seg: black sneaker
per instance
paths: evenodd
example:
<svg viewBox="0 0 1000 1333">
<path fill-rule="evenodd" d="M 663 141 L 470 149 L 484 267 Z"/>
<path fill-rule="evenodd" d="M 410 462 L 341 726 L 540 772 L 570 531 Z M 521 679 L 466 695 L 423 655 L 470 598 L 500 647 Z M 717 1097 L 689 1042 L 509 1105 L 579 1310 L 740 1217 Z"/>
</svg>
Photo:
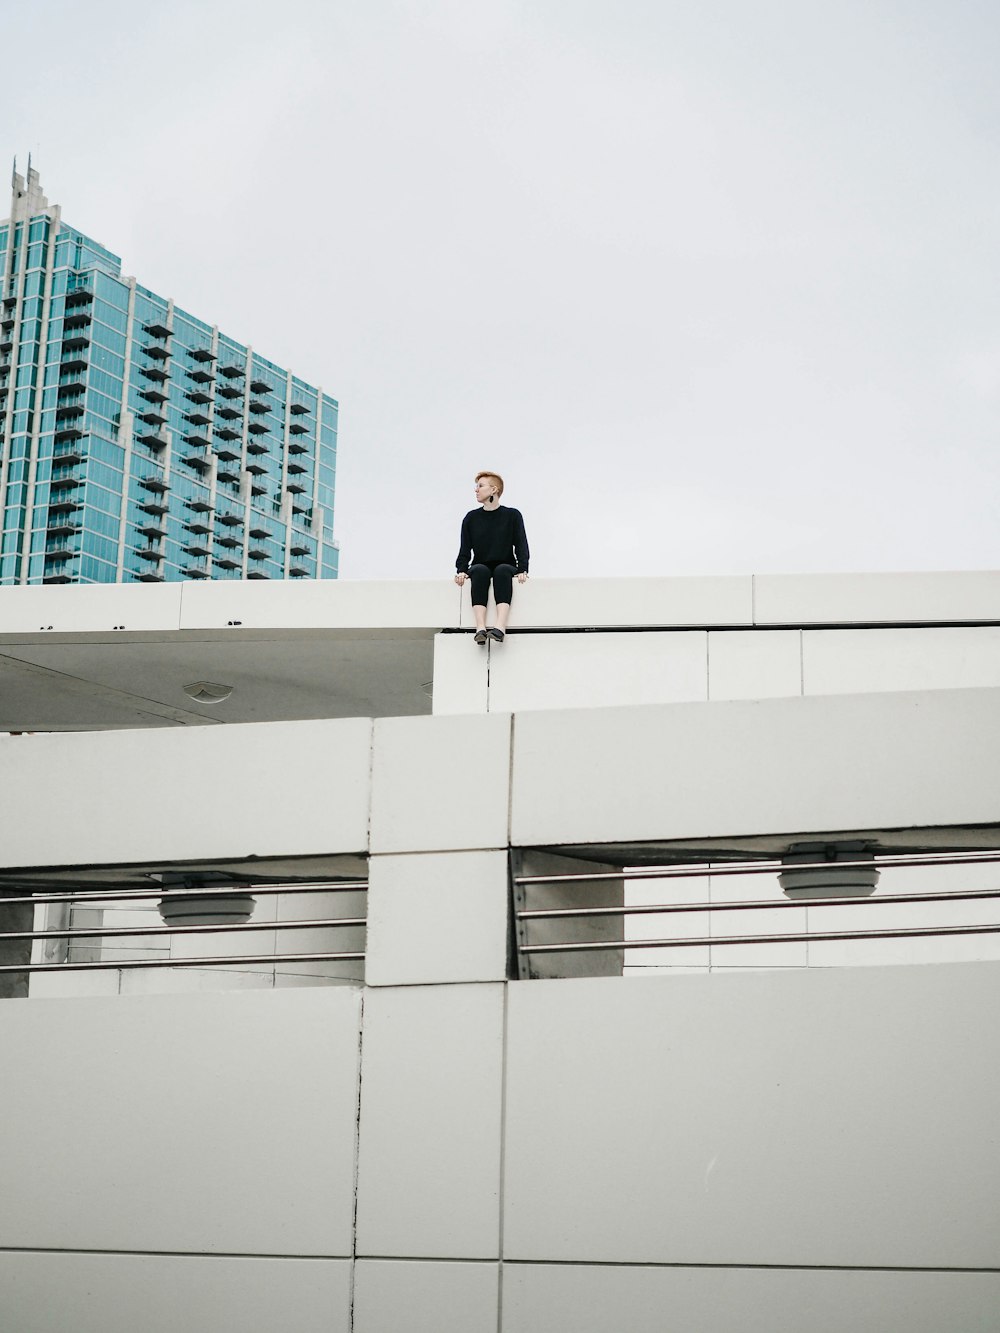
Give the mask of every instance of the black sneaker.
<svg viewBox="0 0 1000 1333">
<path fill-rule="evenodd" d="M 488 632 L 490 638 L 498 643 L 503 643 L 505 636 L 505 632 L 497 628 L 491 628 Z"/>
<path fill-rule="evenodd" d="M 487 630 L 480 630 L 475 633 L 474 641 L 477 645 L 484 646 L 487 640 Z"/>
</svg>

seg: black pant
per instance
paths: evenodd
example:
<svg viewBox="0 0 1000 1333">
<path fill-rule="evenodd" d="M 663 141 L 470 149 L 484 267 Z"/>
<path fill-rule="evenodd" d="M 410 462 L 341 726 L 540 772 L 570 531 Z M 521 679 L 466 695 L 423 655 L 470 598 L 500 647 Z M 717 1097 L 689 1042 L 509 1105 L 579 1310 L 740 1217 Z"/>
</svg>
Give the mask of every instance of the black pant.
<svg viewBox="0 0 1000 1333">
<path fill-rule="evenodd" d="M 471 605 L 486 606 L 491 578 L 493 582 L 495 600 L 498 605 L 511 602 L 513 581 L 516 570 L 512 564 L 494 562 L 488 563 L 483 562 L 470 565 L 469 573 L 472 586 Z"/>
</svg>

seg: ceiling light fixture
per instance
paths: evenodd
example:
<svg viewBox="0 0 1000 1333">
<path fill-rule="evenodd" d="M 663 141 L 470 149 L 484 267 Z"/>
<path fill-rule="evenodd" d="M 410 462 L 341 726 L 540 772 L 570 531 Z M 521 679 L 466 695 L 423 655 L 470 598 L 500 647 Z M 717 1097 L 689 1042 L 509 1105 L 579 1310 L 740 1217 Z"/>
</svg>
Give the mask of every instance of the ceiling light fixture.
<svg viewBox="0 0 1000 1333">
<path fill-rule="evenodd" d="M 229 698 L 233 691 L 234 686 L 210 681 L 195 681 L 183 686 L 184 691 L 193 701 L 209 704 L 216 704 Z"/>
</svg>

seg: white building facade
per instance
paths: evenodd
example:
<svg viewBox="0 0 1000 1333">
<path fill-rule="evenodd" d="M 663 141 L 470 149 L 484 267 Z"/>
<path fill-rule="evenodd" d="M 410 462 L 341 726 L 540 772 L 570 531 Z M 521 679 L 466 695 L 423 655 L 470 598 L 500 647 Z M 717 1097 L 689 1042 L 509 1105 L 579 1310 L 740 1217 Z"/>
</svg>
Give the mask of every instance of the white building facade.
<svg viewBox="0 0 1000 1333">
<path fill-rule="evenodd" d="M 605 1331 L 995 1330 L 1000 1306 L 1000 1040 L 1000 708 L 1000 573 L 533 582 L 518 590 L 512 631 L 503 647 L 475 648 L 468 605 L 447 585 L 328 583 L 12 589 L 0 593 L 0 729 L 0 843 L 0 922 L 7 994 L 0 1016 L 7 1149 L 0 1226 L 0 1305 L 16 1333 L 287 1329 L 310 1333 Z M 163 934 L 157 896 L 229 884 L 256 896 L 249 929 Z M 201 683 L 230 691 L 215 704 L 188 688 Z"/>
</svg>

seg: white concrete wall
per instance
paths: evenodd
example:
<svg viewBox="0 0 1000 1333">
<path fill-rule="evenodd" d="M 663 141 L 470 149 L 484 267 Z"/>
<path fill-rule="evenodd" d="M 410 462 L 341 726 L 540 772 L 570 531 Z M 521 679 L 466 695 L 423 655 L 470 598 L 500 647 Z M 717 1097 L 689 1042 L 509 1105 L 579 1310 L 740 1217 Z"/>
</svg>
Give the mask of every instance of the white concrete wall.
<svg viewBox="0 0 1000 1333">
<path fill-rule="evenodd" d="M 1000 964 L 536 982 L 389 986 L 365 992 L 354 989 L 55 1002 L 8 1000 L 0 1014 L 0 1065 L 5 1070 L 4 1207 L 0 1213 L 0 1310 L 16 1333 L 132 1333 L 135 1328 L 272 1333 L 277 1326 L 329 1333 L 440 1330 L 662 1329 L 665 1315 L 704 1333 L 857 1328 L 883 1333 L 993 1330 L 1000 1300 L 997 1118 L 1000 1113 L 1000 1066 L 991 1016 L 1000 1004 Z"/>
<path fill-rule="evenodd" d="M 439 633 L 434 641 L 434 714 L 530 711 L 820 695 L 1000 687 L 1000 627 L 989 625 L 946 627 L 927 624 L 919 627 L 872 628 L 658 630 L 510 634 L 504 644 L 478 648 L 467 634 Z"/>
</svg>

